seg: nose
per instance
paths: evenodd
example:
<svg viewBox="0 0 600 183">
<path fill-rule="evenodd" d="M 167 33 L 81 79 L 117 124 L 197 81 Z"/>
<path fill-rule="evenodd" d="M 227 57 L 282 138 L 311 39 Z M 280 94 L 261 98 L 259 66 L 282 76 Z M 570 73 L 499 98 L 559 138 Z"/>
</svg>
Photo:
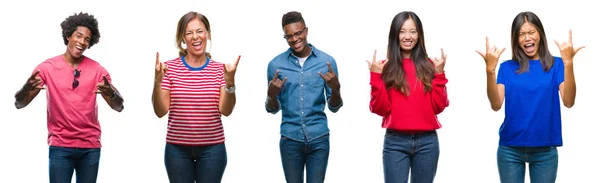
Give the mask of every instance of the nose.
<svg viewBox="0 0 600 183">
<path fill-rule="evenodd" d="M 200 33 L 194 32 L 192 38 L 194 40 L 198 39 L 200 35 L 198 34 Z"/>
</svg>

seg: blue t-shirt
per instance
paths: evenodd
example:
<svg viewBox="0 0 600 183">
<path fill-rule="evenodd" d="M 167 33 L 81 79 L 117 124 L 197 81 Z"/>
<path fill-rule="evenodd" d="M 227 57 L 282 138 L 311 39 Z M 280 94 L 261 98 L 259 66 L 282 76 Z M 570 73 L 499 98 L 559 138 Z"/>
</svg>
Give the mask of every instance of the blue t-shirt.
<svg viewBox="0 0 600 183">
<path fill-rule="evenodd" d="M 509 60 L 501 63 L 498 74 L 497 83 L 505 85 L 505 118 L 499 130 L 500 139 L 499 144 L 502 146 L 523 146 L 527 147 L 544 146 L 562 146 L 561 118 L 560 107 L 559 85 L 564 81 L 564 65 L 561 57 L 554 57 L 554 64 L 548 72 L 544 71 L 540 60 L 529 60 L 529 71 L 519 74 L 517 72 L 519 65 L 517 61 Z"/>
</svg>

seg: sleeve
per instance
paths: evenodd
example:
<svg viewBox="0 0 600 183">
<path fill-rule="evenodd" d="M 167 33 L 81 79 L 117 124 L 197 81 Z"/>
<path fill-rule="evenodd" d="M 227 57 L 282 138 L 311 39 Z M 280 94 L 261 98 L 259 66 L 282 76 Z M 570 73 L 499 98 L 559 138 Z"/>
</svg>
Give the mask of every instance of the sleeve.
<svg viewBox="0 0 600 183">
<path fill-rule="evenodd" d="M 445 108 L 449 106 L 449 102 L 448 98 L 446 85 L 448 81 L 445 75 L 445 73 L 441 73 L 439 74 L 435 74 L 433 79 L 432 82 L 432 104 L 434 112 L 435 115 L 439 114 L 444 111 Z"/>
<path fill-rule="evenodd" d="M 174 71 L 170 69 L 167 69 L 167 71 L 161 82 L 161 89 L 167 90 L 171 90 L 172 84 L 170 77 L 170 75 L 174 73 Z M 173 68 L 168 65 L 170 62 L 169 61 L 165 62 L 165 64 L 166 66 L 167 64 L 167 68 Z"/>
<path fill-rule="evenodd" d="M 273 65 L 273 61 L 271 61 L 268 66 L 267 69 L 267 89 L 268 91 L 269 84 L 273 77 L 276 71 L 276 70 Z M 268 97 L 265 99 L 265 108 L 268 113 L 275 114 L 281 109 L 280 94 L 277 94 L 277 101 L 280 105 L 277 106 L 280 106 L 276 109 L 271 109 L 269 108 L 267 103 Z"/>
<path fill-rule="evenodd" d="M 47 70 L 45 66 L 45 63 L 42 63 L 37 66 L 36 67 L 28 77 L 35 73 L 36 71 L 40 71 L 39 72 L 37 76 L 38 77 L 42 80 L 40 86 L 43 87 L 45 86 L 47 82 L 46 82 L 48 77 L 47 74 Z"/>
<path fill-rule="evenodd" d="M 97 81 L 95 82 L 99 83 L 104 82 L 103 78 L 105 75 L 107 79 L 110 84 L 112 84 L 112 80 L 110 75 L 109 73 L 104 67 L 100 66 L 99 65 L 97 76 Z"/>
<path fill-rule="evenodd" d="M 501 63 L 500 66 L 499 71 L 498 69 L 498 74 L 496 83 L 498 84 L 502 84 L 505 85 L 505 80 L 504 76 L 505 64 Z"/>
<path fill-rule="evenodd" d="M 380 73 L 370 72 L 371 98 L 369 107 L 371 112 L 374 113 L 383 117 L 387 116 L 390 112 L 391 110 L 391 104 L 389 100 L 387 91 L 384 81 L 383 83 L 382 74 Z"/>
<path fill-rule="evenodd" d="M 554 69 L 555 75 L 554 82 L 555 80 L 555 85 L 558 91 L 560 84 L 562 84 L 564 81 L 564 64 L 562 58 L 556 57 L 555 56 L 554 65 Z"/>
<path fill-rule="evenodd" d="M 219 64 L 220 69 L 219 70 L 217 76 L 218 74 L 218 78 L 217 78 L 220 83 L 221 87 L 227 86 L 226 85 L 226 81 L 224 79 L 225 65 L 223 64 Z M 211 62 L 215 62 L 213 61 L 211 60 Z"/>
<path fill-rule="evenodd" d="M 325 84 L 325 89 L 327 104 L 329 110 L 334 113 L 338 111 L 343 105 L 343 99 L 338 106 L 331 106 L 329 102 L 330 98 L 331 98 L 332 90 L 329 86 L 330 85 Z M 333 71 L 336 75 L 337 78 L 338 76 L 338 82 L 339 80 L 339 74 L 337 64 L 335 60 L 336 59 L 331 58 L 330 64 L 331 64 Z"/>
</svg>

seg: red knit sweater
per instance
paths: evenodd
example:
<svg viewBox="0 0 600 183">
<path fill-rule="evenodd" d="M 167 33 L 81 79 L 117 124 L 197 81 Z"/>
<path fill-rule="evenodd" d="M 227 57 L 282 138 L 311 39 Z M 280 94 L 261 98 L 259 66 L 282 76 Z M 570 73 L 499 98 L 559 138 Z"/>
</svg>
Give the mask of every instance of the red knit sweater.
<svg viewBox="0 0 600 183">
<path fill-rule="evenodd" d="M 370 80 L 371 90 L 370 111 L 383 117 L 382 126 L 384 128 L 411 133 L 422 131 L 430 131 L 442 128 L 437 118 L 437 114 L 441 113 L 449 104 L 446 88 L 447 80 L 444 73 L 436 74 L 432 80 L 432 90 L 429 92 L 424 92 L 424 86 L 417 77 L 415 65 L 411 59 L 406 58 L 402 60 L 405 71 L 405 78 L 410 90 L 410 95 L 406 96 L 398 90 L 394 88 L 387 90 L 381 75 L 383 74 L 371 72 L 371 78 Z"/>
</svg>

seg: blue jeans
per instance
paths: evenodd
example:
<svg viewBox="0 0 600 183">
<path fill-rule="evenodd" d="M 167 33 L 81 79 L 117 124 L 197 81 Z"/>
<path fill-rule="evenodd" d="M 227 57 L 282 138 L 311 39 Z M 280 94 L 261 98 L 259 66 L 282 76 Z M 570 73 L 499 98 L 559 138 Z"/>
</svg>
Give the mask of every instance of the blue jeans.
<svg viewBox="0 0 600 183">
<path fill-rule="evenodd" d="M 497 153 L 497 161 L 500 178 L 502 183 L 523 183 L 525 176 L 525 164 L 529 162 L 530 183 L 554 183 L 557 175 L 558 161 L 558 154 L 556 146 L 534 147 L 515 147 L 499 146 Z"/>
<path fill-rule="evenodd" d="M 310 142 L 306 141 L 302 142 L 292 140 L 286 137 L 282 136 L 280 140 L 280 151 L 284 173 L 287 183 L 303 183 L 304 173 L 304 169 L 306 165 L 306 175 L 307 183 L 322 183 L 324 182 L 328 161 L 330 147 L 329 140 L 329 134 L 318 138 Z"/>
<path fill-rule="evenodd" d="M 207 146 L 188 146 L 171 144 L 167 143 L 165 149 L 165 165 L 169 180 L 170 183 L 220 183 L 227 163 L 227 157 L 225 145 L 224 143 Z"/>
<path fill-rule="evenodd" d="M 99 166 L 100 152 L 100 148 L 70 148 L 66 147 L 50 146 L 49 149 L 49 173 L 50 183 L 71 183 L 74 170 L 76 173 L 76 183 L 96 183 Z"/>
<path fill-rule="evenodd" d="M 439 153 L 440 153 L 437 132 L 433 131 L 413 134 L 407 134 L 391 130 L 387 130 L 384 141 L 383 156 L 384 179 L 386 183 L 406 183 L 408 180 L 410 170 L 410 175 L 411 183 L 432 183 L 436 173 L 438 163 Z"/>
</svg>

